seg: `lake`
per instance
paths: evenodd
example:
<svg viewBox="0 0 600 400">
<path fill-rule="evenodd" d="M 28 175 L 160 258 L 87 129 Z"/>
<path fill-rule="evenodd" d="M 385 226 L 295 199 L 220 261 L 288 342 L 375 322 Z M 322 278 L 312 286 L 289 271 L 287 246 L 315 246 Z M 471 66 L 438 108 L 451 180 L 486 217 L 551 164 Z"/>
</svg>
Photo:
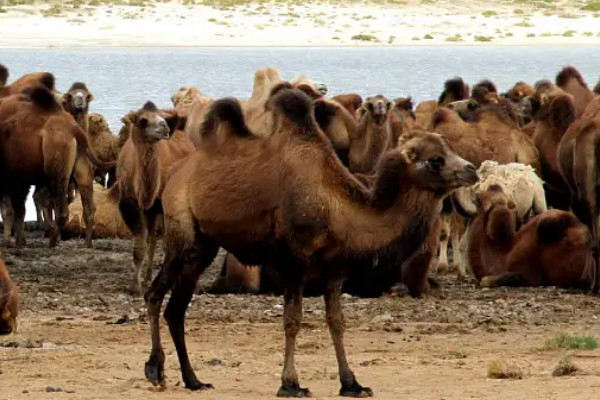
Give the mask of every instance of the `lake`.
<svg viewBox="0 0 600 400">
<path fill-rule="evenodd" d="M 232 96 L 247 98 L 251 93 L 254 70 L 267 66 L 277 66 L 286 80 L 303 74 L 328 86 L 330 94 L 357 92 L 364 96 L 382 94 L 389 97 L 410 96 L 417 101 L 437 98 L 446 79 L 460 74 L 470 84 L 484 78 L 492 79 L 502 92 L 520 80 L 531 83 L 543 78 L 553 79 L 562 66 L 571 64 L 577 67 L 590 85 L 594 85 L 600 76 L 600 48 L 592 46 L 494 47 L 461 46 L 455 47 L 413 46 L 407 47 L 291 48 L 258 47 L 254 48 L 206 48 L 170 49 L 166 48 L 46 49 L 4 49 L 0 50 L 0 62 L 9 68 L 11 81 L 28 72 L 47 71 L 56 74 L 58 91 L 64 91 L 75 81 L 84 81 L 95 97 L 90 111 L 104 114 L 114 132 L 118 132 L 121 125 L 119 119 L 129 111 L 138 109 L 147 100 L 152 100 L 160 107 L 171 107 L 170 97 L 181 86 L 197 85 L 203 94 L 215 97 Z M 35 211 L 29 199 L 27 206 L 27 220 L 35 219 Z"/>
</svg>

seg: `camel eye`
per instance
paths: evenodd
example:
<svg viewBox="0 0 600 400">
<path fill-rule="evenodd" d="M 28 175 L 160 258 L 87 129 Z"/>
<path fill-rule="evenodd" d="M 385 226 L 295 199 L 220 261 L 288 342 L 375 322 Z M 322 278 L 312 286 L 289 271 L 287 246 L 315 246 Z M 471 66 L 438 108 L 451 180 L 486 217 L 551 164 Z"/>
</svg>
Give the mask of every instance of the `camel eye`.
<svg viewBox="0 0 600 400">
<path fill-rule="evenodd" d="M 433 169 L 438 170 L 445 165 L 445 161 L 443 157 L 433 157 L 429 159 L 428 158 L 428 163 Z"/>
</svg>

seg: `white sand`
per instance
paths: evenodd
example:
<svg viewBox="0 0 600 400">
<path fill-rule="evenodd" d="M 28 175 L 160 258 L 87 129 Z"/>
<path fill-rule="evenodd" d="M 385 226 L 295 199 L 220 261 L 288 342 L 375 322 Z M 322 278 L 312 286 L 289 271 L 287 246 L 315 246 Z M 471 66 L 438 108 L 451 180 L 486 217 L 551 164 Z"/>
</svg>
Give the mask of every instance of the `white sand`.
<svg viewBox="0 0 600 400">
<path fill-rule="evenodd" d="M 62 6 L 62 16 L 45 16 L 41 13 L 49 6 L 21 6 L 4 8 L 8 12 L 0 14 L 0 47 L 155 46 L 329 46 L 388 45 L 519 45 L 580 44 L 600 44 L 600 14 L 565 6 L 553 11 L 529 6 L 462 0 L 435 0 L 431 3 L 413 0 L 399 6 L 351 5 L 327 5 L 311 4 L 304 6 L 289 5 L 243 6 L 223 10 L 205 6 L 187 6 L 180 3 L 158 3 L 149 7 L 129 6 L 82 6 L 76 9 L 71 6 Z M 373 35 L 374 41 L 355 40 L 351 37 L 359 34 Z M 489 37 L 490 41 L 482 42 L 475 37 Z M 487 11 L 494 11 L 495 15 L 482 15 Z M 458 34 L 460 39 L 452 40 Z"/>
</svg>

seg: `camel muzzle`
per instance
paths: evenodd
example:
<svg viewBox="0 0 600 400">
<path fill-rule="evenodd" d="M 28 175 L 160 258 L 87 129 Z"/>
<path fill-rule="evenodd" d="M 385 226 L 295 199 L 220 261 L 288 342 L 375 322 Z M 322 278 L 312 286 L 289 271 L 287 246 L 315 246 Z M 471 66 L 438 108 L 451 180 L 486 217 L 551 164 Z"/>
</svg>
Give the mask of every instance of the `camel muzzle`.
<svg viewBox="0 0 600 400">
<path fill-rule="evenodd" d="M 474 165 L 469 162 L 462 160 L 463 165 L 461 169 L 460 167 L 455 174 L 456 177 L 459 182 L 460 183 L 466 186 L 474 185 L 478 180 L 477 170 Z"/>
<path fill-rule="evenodd" d="M 323 96 L 327 94 L 328 90 L 327 86 L 324 84 L 320 83 L 316 83 L 315 86 L 317 91 Z"/>
</svg>

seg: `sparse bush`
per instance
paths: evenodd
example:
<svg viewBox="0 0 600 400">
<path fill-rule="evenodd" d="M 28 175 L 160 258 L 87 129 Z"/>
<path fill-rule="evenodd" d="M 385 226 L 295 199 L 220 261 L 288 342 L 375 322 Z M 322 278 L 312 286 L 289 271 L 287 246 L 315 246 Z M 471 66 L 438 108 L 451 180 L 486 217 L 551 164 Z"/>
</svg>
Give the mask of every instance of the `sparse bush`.
<svg viewBox="0 0 600 400">
<path fill-rule="evenodd" d="M 569 357 L 563 357 L 559 362 L 559 364 L 554 368 L 552 372 L 552 376 L 556 377 L 563 376 L 572 375 L 579 371 L 579 368 L 572 363 Z"/>
<path fill-rule="evenodd" d="M 474 41 L 479 42 L 491 42 L 493 39 L 493 37 L 487 36 L 479 36 L 479 35 L 474 37 Z"/>
<path fill-rule="evenodd" d="M 589 11 L 600 11 L 600 1 L 592 1 L 590 2 L 589 2 L 581 8 L 582 10 Z"/>
<path fill-rule="evenodd" d="M 445 41 L 450 42 L 460 42 L 464 40 L 461 35 L 462 34 L 455 34 L 455 35 L 447 37 L 445 40 Z"/>
<path fill-rule="evenodd" d="M 497 16 L 497 12 L 492 10 L 487 10 L 482 13 L 482 15 L 485 17 Z"/>
<path fill-rule="evenodd" d="M 365 41 L 369 41 L 378 42 L 379 40 L 376 36 L 369 34 L 358 34 L 351 37 L 352 40 Z"/>
<path fill-rule="evenodd" d="M 526 37 L 531 38 L 535 37 L 536 35 L 533 33 L 528 33 L 526 36 Z"/>
<path fill-rule="evenodd" d="M 422 38 L 429 40 L 433 39 L 433 36 L 431 34 L 427 34 Z"/>
<path fill-rule="evenodd" d="M 562 35 L 564 37 L 573 37 L 576 32 L 577 31 L 571 30 L 567 30 L 569 31 L 565 31 Z"/>
<path fill-rule="evenodd" d="M 556 350 L 560 349 L 571 350 L 593 350 L 598 348 L 598 344 L 596 340 L 593 336 L 573 336 L 565 333 L 561 333 L 553 338 L 546 341 L 544 348 L 544 350 Z"/>
<path fill-rule="evenodd" d="M 523 373 L 519 367 L 515 365 L 511 365 L 499 360 L 495 360 L 488 364 L 487 373 L 488 378 L 493 379 L 519 379 L 519 380 L 523 378 Z"/>
</svg>

